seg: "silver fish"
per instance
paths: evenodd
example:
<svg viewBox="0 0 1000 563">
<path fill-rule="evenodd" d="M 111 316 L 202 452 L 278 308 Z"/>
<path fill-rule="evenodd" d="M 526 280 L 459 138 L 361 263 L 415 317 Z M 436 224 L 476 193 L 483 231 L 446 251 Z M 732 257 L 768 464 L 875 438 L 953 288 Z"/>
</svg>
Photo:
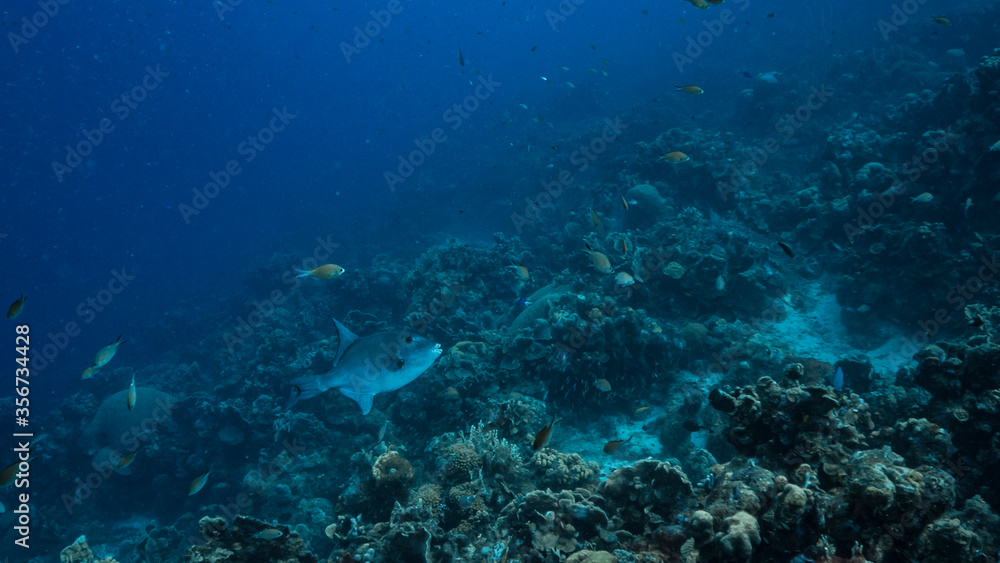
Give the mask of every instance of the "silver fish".
<svg viewBox="0 0 1000 563">
<path fill-rule="evenodd" d="M 333 368 L 327 374 L 298 377 L 291 381 L 293 388 L 289 408 L 299 401 L 313 397 L 334 387 L 339 388 L 341 393 L 357 402 L 364 416 L 372 410 L 374 395 L 398 389 L 413 381 L 428 369 L 442 353 L 441 346 L 417 335 L 403 331 L 387 331 L 359 338 L 335 319 L 339 342 Z"/>
</svg>

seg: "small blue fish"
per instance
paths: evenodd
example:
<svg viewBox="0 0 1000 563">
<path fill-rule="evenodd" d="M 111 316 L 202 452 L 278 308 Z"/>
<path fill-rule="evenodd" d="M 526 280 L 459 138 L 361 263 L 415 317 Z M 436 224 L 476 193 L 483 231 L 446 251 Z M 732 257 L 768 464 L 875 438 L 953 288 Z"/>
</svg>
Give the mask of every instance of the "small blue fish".
<svg viewBox="0 0 1000 563">
<path fill-rule="evenodd" d="M 844 374 L 842 368 L 838 366 L 833 382 L 833 386 L 836 391 L 840 391 L 844 384 Z"/>
</svg>

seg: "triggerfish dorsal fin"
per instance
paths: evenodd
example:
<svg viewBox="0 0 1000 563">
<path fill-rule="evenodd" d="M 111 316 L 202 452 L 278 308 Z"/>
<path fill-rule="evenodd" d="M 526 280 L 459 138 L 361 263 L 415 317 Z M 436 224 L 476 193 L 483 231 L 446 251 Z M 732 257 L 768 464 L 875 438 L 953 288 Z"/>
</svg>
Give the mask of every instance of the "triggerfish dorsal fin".
<svg viewBox="0 0 1000 563">
<path fill-rule="evenodd" d="M 363 415 L 367 415 L 371 410 L 373 406 L 374 393 L 362 393 L 354 391 L 345 387 L 341 387 L 339 390 L 346 396 L 357 402 L 361 409 Z"/>
<path fill-rule="evenodd" d="M 337 330 L 339 339 L 337 352 L 333 364 L 335 368 L 343 356 L 347 348 L 360 338 L 335 319 L 334 320 L 335 326 Z"/>
</svg>

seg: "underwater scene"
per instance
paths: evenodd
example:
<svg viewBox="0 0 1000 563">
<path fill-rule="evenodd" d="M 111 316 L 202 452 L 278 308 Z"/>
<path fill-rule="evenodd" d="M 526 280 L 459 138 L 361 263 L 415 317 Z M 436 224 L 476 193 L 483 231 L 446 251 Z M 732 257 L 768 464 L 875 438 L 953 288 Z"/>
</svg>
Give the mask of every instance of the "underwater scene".
<svg viewBox="0 0 1000 563">
<path fill-rule="evenodd" d="M 0 231 L 0 375 L 0 563 L 142 563 L 999 563 L 1000 554 L 1000 0 L 883 0 L 526 0 L 162 1 L 11 0 L 3 5 Z"/>
</svg>

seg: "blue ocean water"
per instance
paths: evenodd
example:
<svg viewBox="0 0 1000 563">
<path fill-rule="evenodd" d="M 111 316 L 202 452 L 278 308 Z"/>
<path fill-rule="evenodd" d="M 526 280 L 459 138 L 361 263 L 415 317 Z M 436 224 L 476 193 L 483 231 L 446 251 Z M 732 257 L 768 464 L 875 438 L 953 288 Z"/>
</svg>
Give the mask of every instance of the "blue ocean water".
<svg viewBox="0 0 1000 563">
<path fill-rule="evenodd" d="M 237 291 L 239 277 L 257 259 L 331 235 L 359 259 L 383 252 L 408 256 L 448 235 L 482 241 L 513 226 L 499 200 L 518 207 L 535 192 L 544 170 L 511 169 L 509 156 L 533 143 L 535 151 L 552 151 L 532 121 L 538 114 L 551 123 L 611 117 L 639 104 L 663 113 L 695 114 L 724 124 L 728 98 L 746 85 L 740 71 L 755 73 L 800 63 L 800 48 L 819 64 L 836 49 L 855 49 L 880 42 L 870 22 L 850 17 L 858 8 L 839 2 L 816 7 L 746 3 L 731 6 L 738 21 L 712 42 L 697 64 L 678 71 L 671 54 L 685 52 L 687 39 L 710 30 L 714 14 L 680 2 L 665 7 L 591 2 L 567 16 L 546 16 L 552 6 L 510 2 L 469 3 L 457 6 L 402 2 L 386 24 L 368 25 L 385 5 L 359 2 L 286 8 L 260 3 L 145 6 L 117 3 L 95 8 L 62 3 L 33 37 L 21 19 L 39 11 L 36 2 L 8 4 L 3 15 L 11 49 L 3 59 L 5 94 L 4 154 L 8 176 L 3 196 L 5 284 L 10 294 L 28 293 L 33 318 L 46 319 L 39 337 L 75 321 L 85 325 L 54 362 L 64 374 L 85 363 L 87 354 L 124 330 L 133 334 L 172 313 L 189 317 Z M 383 175 L 437 127 L 449 135 L 416 175 L 390 190 Z M 180 209 L 233 159 L 244 169 L 203 211 L 185 218 Z M 455 131 L 442 113 L 474 92 L 481 76 L 500 84 Z M 241 143 L 269 125 L 275 108 L 296 116 L 262 152 L 240 153 Z M 115 270 L 136 277 L 107 310 L 93 316 L 83 303 L 113 281 Z M 674 84 L 695 82 L 721 97 L 719 101 L 697 106 L 672 94 Z M 53 373 L 44 393 L 56 398 L 79 384 L 75 377 Z M 76 158 L 68 151 L 99 137 L 90 154 Z M 375 38 L 355 38 L 366 24 Z M 99 133 L 103 119 L 114 130 Z M 467 65 L 458 66 L 459 48 Z"/>
<path fill-rule="evenodd" d="M 652 181 L 634 161 L 638 146 L 673 128 L 718 132 L 752 144 L 775 131 L 770 109 L 747 110 L 738 100 L 768 72 L 781 76 L 776 93 L 805 100 L 810 90 L 850 73 L 863 77 L 838 88 L 820 128 L 871 114 L 890 66 L 872 68 L 880 53 L 915 52 L 928 72 L 964 72 L 997 47 L 996 22 L 977 13 L 996 14 L 996 2 L 968 2 L 950 26 L 934 24 L 930 17 L 954 13 L 957 3 L 926 0 L 891 28 L 884 25 L 905 2 L 727 0 L 703 10 L 686 1 L 423 2 L 410 0 L 288 3 L 227 0 L 159 3 L 14 0 L 3 5 L 4 54 L 0 59 L 5 117 L 0 124 L 0 153 L 4 174 L 0 203 L 0 296 L 10 301 L 27 294 L 24 310 L 2 333 L 4 362 L 15 355 L 15 325 L 25 323 L 31 330 L 31 416 L 41 434 L 48 419 L 84 427 L 93 411 L 109 394 L 126 388 L 117 381 L 80 379 L 98 350 L 124 335 L 117 367 L 206 364 L 222 350 L 220 333 L 233 332 L 272 291 L 319 293 L 318 286 L 289 281 L 295 269 L 330 263 L 371 275 L 389 261 L 415 261 L 435 246 L 456 242 L 489 248 L 502 236 L 522 239 L 537 269 L 557 273 L 590 266 L 550 250 L 571 215 L 586 225 L 589 205 L 554 204 L 540 224 L 521 222 L 561 169 L 573 171 L 571 190 L 605 184 Z M 41 531 L 33 554 L 47 561 L 91 526 L 60 514 L 58 538 Z M 734 209 L 718 200 L 716 186 L 702 182 L 683 186 L 675 199 L 708 215 Z M 324 294 L 337 314 L 387 310 L 376 302 L 338 301 L 335 289 Z M 625 127 L 591 159 L 580 149 L 614 122 Z M 621 194 L 616 191 L 584 197 L 609 217 Z M 128 508 L 129 499 L 105 498 L 122 521 L 149 513 Z M 195 388 L 209 395 L 224 376 L 204 369 Z M 816 170 L 782 160 L 773 172 L 797 177 Z M 52 449 L 88 462 L 75 444 L 53 444 Z M 805 139 L 789 152 L 820 153 L 822 145 Z M 71 419 L 63 402 L 92 393 Z M 882 121 L 877 128 L 886 135 L 908 129 L 905 123 Z M 248 444 L 228 457 L 256 456 L 258 448 Z M 653 229 L 631 243 L 653 246 Z M 696 84 L 705 94 L 688 95 L 675 89 Z M 926 128 L 946 128 L 951 122 L 931 117 Z M 403 329 L 406 306 L 397 318 L 380 319 Z M 990 210 L 988 199 L 976 197 L 974 211 Z M 713 313 L 701 308 L 686 316 L 696 321 Z M 14 385 L 4 384 L 0 396 L 14 398 Z M 430 276 L 418 263 L 408 276 Z M 205 508 L 177 504 L 177 514 Z M 4 420 L 2 434 L 17 431 L 12 421 Z M 960 221 L 962 196 L 950 213 Z M 906 91 L 886 91 L 903 103 Z M 477 422 L 464 419 L 451 433 Z M 525 295 L 501 295 L 507 304 Z M 431 332 L 440 342 L 455 335 Z M 15 502 L 0 492 L 8 511 Z"/>
</svg>

